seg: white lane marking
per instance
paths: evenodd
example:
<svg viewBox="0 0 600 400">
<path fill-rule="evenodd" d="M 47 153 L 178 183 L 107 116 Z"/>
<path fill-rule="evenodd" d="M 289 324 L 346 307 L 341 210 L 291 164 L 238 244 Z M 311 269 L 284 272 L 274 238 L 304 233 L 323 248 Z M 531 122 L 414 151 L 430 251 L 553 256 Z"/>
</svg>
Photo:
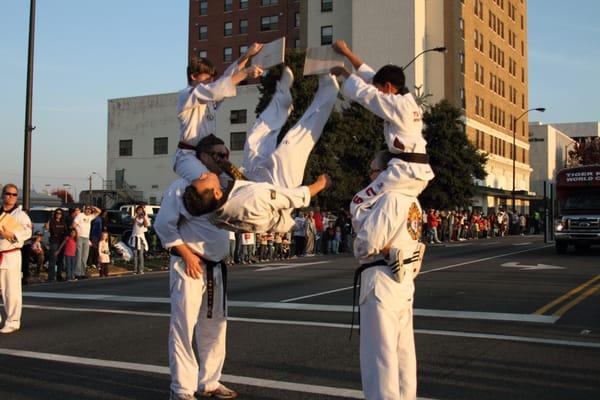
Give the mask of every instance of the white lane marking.
<svg viewBox="0 0 600 400">
<path fill-rule="evenodd" d="M 450 265 L 442 267 L 432 269 L 424 271 L 422 270 L 419 275 L 430 273 L 466 265 L 498 258 L 505 257 L 511 255 L 532 251 L 554 246 L 555 245 L 547 245 L 543 246 L 529 249 L 512 252 L 502 254 L 483 258 Z"/>
<path fill-rule="evenodd" d="M 490 320 L 501 321 L 528 322 L 546 324 L 552 324 L 558 320 L 559 316 L 549 315 L 527 314 L 484 312 L 462 311 L 423 309 L 415 308 L 413 312 L 415 316 L 457 319 Z M 352 306 L 342 305 L 334 305 L 291 303 L 265 302 L 238 302 L 230 301 L 228 303 L 229 307 L 252 308 L 259 308 L 283 310 L 306 311 L 333 312 L 352 312 Z M 140 312 L 105 309 L 101 309 L 102 312 L 121 314 L 131 313 L 131 315 L 150 316 L 166 316 L 170 314 Z M 49 307 L 48 309 L 70 311 L 69 307 Z M 24 307 L 43 309 L 49 306 L 25 305 Z M 95 309 L 79 308 L 78 311 L 83 311 L 94 312 Z"/>
<path fill-rule="evenodd" d="M 164 375 L 170 375 L 169 367 L 137 363 L 115 361 L 55 354 L 8 349 L 0 348 L 0 354 L 10 356 L 27 358 L 95 367 L 102 367 L 128 370 L 138 372 L 146 372 Z M 363 399 L 363 393 L 359 390 L 290 382 L 223 374 L 221 380 L 229 383 L 274 389 L 339 397 L 358 399 Z"/>
<path fill-rule="evenodd" d="M 512 245 L 514 246 L 523 246 L 530 245 L 533 243 L 531 242 L 525 242 L 521 243 L 516 243 Z"/>
<path fill-rule="evenodd" d="M 451 265 L 434 269 L 428 270 L 421 270 L 420 275 L 426 274 L 432 272 L 448 269 L 456 267 L 470 264 L 482 261 L 486 261 L 492 259 L 520 253 L 534 250 L 552 246 L 553 245 L 549 245 L 533 249 L 530 249 L 503 254 L 475 260 L 465 262 Z M 350 286 L 341 288 L 328 291 L 315 293 L 295 298 L 282 300 L 282 302 L 288 302 L 315 297 L 322 295 L 336 292 L 346 290 L 352 289 L 354 286 Z M 460 246 L 457 245 L 453 247 Z"/>
<path fill-rule="evenodd" d="M 129 296 L 94 294 L 65 293 L 43 292 L 23 292 L 23 297 L 41 298 L 62 299 L 87 300 L 96 301 L 134 302 L 145 303 L 159 303 L 170 304 L 170 298 L 154 297 Z"/>
<path fill-rule="evenodd" d="M 492 334 L 454 331 L 437 330 L 415 329 L 414 332 L 419 334 L 460 337 L 468 337 L 486 339 L 546 344 L 564 345 L 565 346 L 589 348 L 600 348 L 600 343 L 560 340 L 562 339 L 550 339 L 530 337 Z M 228 321 L 280 325 L 287 325 L 351 329 L 349 324 L 306 321 L 259 319 L 236 317 L 228 317 Z M 69 312 L 81 312 L 119 314 L 140 315 L 158 317 L 169 317 L 168 313 L 145 313 L 130 311 L 103 309 L 92 309 L 42 306 L 35 306 L 25 305 L 24 308 L 29 308 L 64 311 Z M 358 329 L 358 326 L 354 326 L 353 329 Z"/>
<path fill-rule="evenodd" d="M 275 270 L 288 269 L 312 265 L 325 264 L 332 263 L 329 261 L 318 261 L 316 262 L 297 263 L 291 264 L 270 264 L 273 265 L 280 265 L 278 266 L 272 266 L 266 265 L 254 271 L 258 272 L 269 271 Z"/>
<path fill-rule="evenodd" d="M 519 263 L 521 262 L 509 262 L 501 264 L 501 267 L 516 268 L 518 268 L 522 270 L 548 270 L 565 269 L 565 267 L 542 264 L 529 265 L 521 264 Z"/>
<path fill-rule="evenodd" d="M 284 303 L 291 302 L 308 298 L 319 296 L 321 295 L 333 293 L 346 290 L 351 289 L 354 287 L 352 286 L 348 286 L 350 287 L 346 287 L 338 289 L 337 289 L 321 292 L 314 294 L 287 299 L 281 300 L 280 302 Z"/>
</svg>

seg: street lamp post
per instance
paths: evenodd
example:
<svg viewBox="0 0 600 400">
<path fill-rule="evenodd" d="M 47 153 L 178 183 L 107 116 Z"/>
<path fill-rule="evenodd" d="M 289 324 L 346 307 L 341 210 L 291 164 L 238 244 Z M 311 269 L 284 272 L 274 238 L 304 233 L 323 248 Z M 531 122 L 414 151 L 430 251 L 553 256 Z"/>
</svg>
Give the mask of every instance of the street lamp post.
<svg viewBox="0 0 600 400">
<path fill-rule="evenodd" d="M 406 70 L 406 68 L 412 64 L 417 58 L 424 54 L 428 52 L 434 51 L 437 52 L 446 52 L 446 47 L 434 47 L 436 48 L 427 49 L 423 51 L 418 54 L 408 63 L 403 67 L 402 66 L 402 70 Z"/>
<path fill-rule="evenodd" d="M 96 172 L 92 172 L 93 175 L 97 175 L 102 181 L 102 188 L 104 191 L 105 187 L 105 180 L 103 176 Z"/>
<path fill-rule="evenodd" d="M 525 111 L 514 120 L 513 125 L 513 136 L 512 159 L 512 191 L 511 195 L 512 199 L 512 205 L 513 213 L 516 212 L 515 187 L 515 176 L 516 170 L 515 166 L 516 160 L 516 138 L 517 122 L 530 111 L 536 111 L 543 112 L 547 109 L 540 107 L 538 108 L 532 108 Z"/>
</svg>

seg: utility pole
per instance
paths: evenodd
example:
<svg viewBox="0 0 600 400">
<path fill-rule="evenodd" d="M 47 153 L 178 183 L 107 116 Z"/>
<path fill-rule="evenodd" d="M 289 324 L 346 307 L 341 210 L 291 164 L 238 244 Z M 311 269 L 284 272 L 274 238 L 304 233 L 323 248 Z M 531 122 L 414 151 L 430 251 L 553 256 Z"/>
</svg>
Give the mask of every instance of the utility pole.
<svg viewBox="0 0 600 400">
<path fill-rule="evenodd" d="M 36 0 L 30 0 L 30 7 L 29 36 L 27 71 L 26 96 L 25 124 L 24 147 L 23 182 L 22 192 L 23 194 L 23 210 L 29 210 L 30 206 L 31 167 L 31 143 L 32 131 L 35 129 L 32 125 L 32 106 L 33 84 L 34 47 L 35 27 L 35 20 Z"/>
<path fill-rule="evenodd" d="M 88 205 L 93 205 L 92 194 L 92 176 L 94 175 L 90 175 L 88 179 L 89 183 L 89 201 Z"/>
</svg>

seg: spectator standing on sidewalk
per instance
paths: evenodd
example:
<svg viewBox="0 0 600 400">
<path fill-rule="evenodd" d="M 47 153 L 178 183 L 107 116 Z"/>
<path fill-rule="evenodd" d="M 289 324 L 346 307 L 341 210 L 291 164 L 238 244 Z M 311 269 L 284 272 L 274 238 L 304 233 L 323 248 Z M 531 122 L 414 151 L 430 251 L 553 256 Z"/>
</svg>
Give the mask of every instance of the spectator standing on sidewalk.
<svg viewBox="0 0 600 400">
<path fill-rule="evenodd" d="M 100 215 L 101 210 L 97 207 L 93 206 L 86 206 L 84 213 L 80 213 L 76 215 L 73 221 L 72 227 L 77 230 L 77 256 L 76 269 L 75 273 L 77 278 L 86 278 L 86 273 L 87 261 L 89 253 L 89 249 L 91 222 Z"/>
<path fill-rule="evenodd" d="M 77 246 L 78 242 L 77 233 L 76 229 L 71 229 L 68 236 L 65 238 L 57 250 L 54 256 L 58 256 L 63 250 L 64 258 L 64 264 L 66 271 L 66 279 L 69 281 L 77 280 L 75 274 L 77 259 Z"/>
<path fill-rule="evenodd" d="M 306 232 L 305 223 L 306 221 L 302 212 L 298 212 L 298 214 L 295 220 L 295 224 L 293 228 L 294 243 L 295 249 L 295 256 L 299 257 L 303 255 L 305 248 L 305 240 Z"/>
<path fill-rule="evenodd" d="M 109 236 L 108 232 L 104 230 L 101 234 L 100 242 L 99 240 L 98 244 L 98 248 L 99 256 L 98 254 L 99 272 L 100 277 L 108 277 L 109 273 L 109 265 L 111 261 L 110 258 Z"/>
<path fill-rule="evenodd" d="M 324 222 L 324 218 L 320 211 L 320 207 L 316 207 L 314 213 L 313 218 L 315 222 L 316 231 L 315 244 L 315 254 L 319 254 L 323 253 L 323 244 Z"/>
<path fill-rule="evenodd" d="M 440 224 L 441 220 L 440 220 L 438 212 L 433 209 L 430 209 L 427 218 L 427 223 L 429 235 L 429 243 L 441 243 L 438 237 L 437 229 Z"/>
<path fill-rule="evenodd" d="M 64 267 L 63 258 L 61 254 L 56 254 L 59 247 L 68 233 L 68 227 L 64 219 L 63 210 L 61 209 L 56 209 L 53 213 L 52 218 L 49 222 L 49 248 L 48 281 L 58 280 L 59 281 L 63 280 L 62 274 Z"/>
<path fill-rule="evenodd" d="M 305 232 L 306 242 L 304 255 L 308 256 L 315 256 L 315 249 L 316 229 L 315 222 L 313 216 L 313 211 L 311 211 L 306 214 L 305 221 Z"/>
<path fill-rule="evenodd" d="M 129 244 L 134 250 L 134 272 L 137 274 L 144 274 L 144 252 L 148 250 L 148 244 L 145 235 L 148 230 L 150 223 L 145 211 L 144 206 L 138 205 L 135 210 L 135 218 L 133 222 L 133 229 Z"/>
</svg>

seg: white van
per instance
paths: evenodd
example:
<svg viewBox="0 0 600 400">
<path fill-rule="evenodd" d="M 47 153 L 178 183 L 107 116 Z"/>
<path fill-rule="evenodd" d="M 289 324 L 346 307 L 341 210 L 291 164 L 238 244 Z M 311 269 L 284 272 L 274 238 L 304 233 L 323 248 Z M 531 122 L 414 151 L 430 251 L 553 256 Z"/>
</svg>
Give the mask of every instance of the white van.
<svg viewBox="0 0 600 400">
<path fill-rule="evenodd" d="M 160 206 L 158 205 L 145 205 L 144 208 L 146 215 L 151 218 L 155 216 L 158 212 L 160 210 Z M 136 209 L 138 205 L 133 205 L 129 204 L 131 205 L 124 205 L 119 208 L 120 210 L 125 212 L 131 216 L 132 218 L 135 217 L 135 209 Z"/>
</svg>

